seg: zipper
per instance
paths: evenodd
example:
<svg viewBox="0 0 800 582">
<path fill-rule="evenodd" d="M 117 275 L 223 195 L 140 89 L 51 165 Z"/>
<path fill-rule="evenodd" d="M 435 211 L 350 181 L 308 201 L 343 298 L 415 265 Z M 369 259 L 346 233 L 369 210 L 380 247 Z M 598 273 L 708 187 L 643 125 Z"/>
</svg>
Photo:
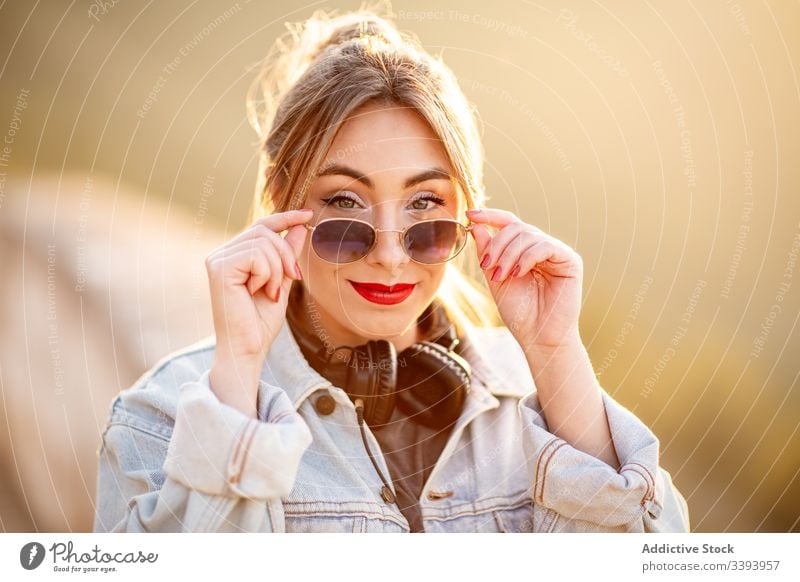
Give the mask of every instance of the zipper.
<svg viewBox="0 0 800 582">
<path fill-rule="evenodd" d="M 372 454 L 367 441 L 365 432 L 363 412 L 364 408 L 364 404 L 362 398 L 356 398 L 354 402 L 361 435 L 365 448 L 371 461 L 383 484 L 380 490 L 381 498 L 388 503 L 395 503 L 396 497 L 380 469 Z"/>
</svg>

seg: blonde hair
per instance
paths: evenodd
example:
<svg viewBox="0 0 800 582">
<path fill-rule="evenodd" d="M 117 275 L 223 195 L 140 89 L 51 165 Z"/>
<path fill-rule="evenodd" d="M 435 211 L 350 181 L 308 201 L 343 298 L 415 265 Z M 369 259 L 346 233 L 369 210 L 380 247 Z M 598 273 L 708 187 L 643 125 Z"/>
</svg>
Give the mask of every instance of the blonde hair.
<svg viewBox="0 0 800 582">
<path fill-rule="evenodd" d="M 362 105 L 377 102 L 413 108 L 426 120 L 441 141 L 454 171 L 454 179 L 466 198 L 467 208 L 483 207 L 486 199 L 483 183 L 483 149 L 476 122 L 477 117 L 449 68 L 424 50 L 415 36 L 400 32 L 388 18 L 378 14 L 380 4 L 339 15 L 319 9 L 303 23 L 287 23 L 288 31 L 275 42 L 248 93 L 248 118 L 260 137 L 259 172 L 249 222 L 270 214 L 303 207 L 310 187 L 341 125 Z M 471 261 L 471 273 L 466 270 L 465 259 L 464 251 L 446 266 L 445 276 L 436 294 L 458 326 L 500 326 L 500 318 L 493 300 L 485 286 L 475 277 L 476 261 Z"/>
</svg>

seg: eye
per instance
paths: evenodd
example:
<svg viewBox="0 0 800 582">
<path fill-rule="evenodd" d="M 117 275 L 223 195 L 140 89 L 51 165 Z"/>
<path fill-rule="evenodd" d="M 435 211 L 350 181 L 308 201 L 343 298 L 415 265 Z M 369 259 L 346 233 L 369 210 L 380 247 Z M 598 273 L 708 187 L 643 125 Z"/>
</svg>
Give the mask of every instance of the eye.
<svg viewBox="0 0 800 582">
<path fill-rule="evenodd" d="M 349 196 L 350 192 L 342 191 L 326 198 L 321 199 L 321 202 L 326 206 L 333 206 L 339 209 L 357 209 L 359 202 L 355 195 Z M 344 204 L 335 204 L 340 201 Z"/>
<path fill-rule="evenodd" d="M 421 211 L 433 209 L 433 206 L 429 206 L 427 202 L 431 202 L 437 206 L 445 206 L 445 200 L 432 192 L 427 192 L 422 194 L 410 203 L 413 210 L 419 210 Z M 423 206 L 414 206 L 421 202 Z"/>
</svg>

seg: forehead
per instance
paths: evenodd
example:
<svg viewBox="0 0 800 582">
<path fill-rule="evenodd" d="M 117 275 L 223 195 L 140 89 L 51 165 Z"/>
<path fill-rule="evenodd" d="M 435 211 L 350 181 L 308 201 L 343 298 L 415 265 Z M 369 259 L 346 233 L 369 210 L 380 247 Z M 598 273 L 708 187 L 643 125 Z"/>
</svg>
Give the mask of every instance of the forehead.
<svg viewBox="0 0 800 582">
<path fill-rule="evenodd" d="M 368 175 L 384 172 L 397 172 L 405 175 L 414 170 L 438 166 L 452 173 L 445 148 L 438 137 L 421 115 L 410 107 L 382 105 L 361 108 L 343 123 L 327 154 L 323 167 L 332 163 L 346 163 Z"/>
</svg>

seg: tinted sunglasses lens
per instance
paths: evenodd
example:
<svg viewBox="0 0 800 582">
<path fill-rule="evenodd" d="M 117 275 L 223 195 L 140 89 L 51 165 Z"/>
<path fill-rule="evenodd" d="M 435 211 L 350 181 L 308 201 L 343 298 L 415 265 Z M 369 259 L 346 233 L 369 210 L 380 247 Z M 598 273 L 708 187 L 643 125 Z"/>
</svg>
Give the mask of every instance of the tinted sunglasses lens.
<svg viewBox="0 0 800 582">
<path fill-rule="evenodd" d="M 447 220 L 434 220 L 419 223 L 409 228 L 405 235 L 404 243 L 409 256 L 418 262 L 432 264 L 444 262 L 456 256 L 461 250 L 466 242 L 466 229 L 459 223 Z"/>
<path fill-rule="evenodd" d="M 374 238 L 374 231 L 370 225 L 347 219 L 334 219 L 321 222 L 313 230 L 311 243 L 316 253 L 324 260 L 337 263 L 346 263 L 355 261 L 366 255 L 372 245 Z"/>
</svg>

